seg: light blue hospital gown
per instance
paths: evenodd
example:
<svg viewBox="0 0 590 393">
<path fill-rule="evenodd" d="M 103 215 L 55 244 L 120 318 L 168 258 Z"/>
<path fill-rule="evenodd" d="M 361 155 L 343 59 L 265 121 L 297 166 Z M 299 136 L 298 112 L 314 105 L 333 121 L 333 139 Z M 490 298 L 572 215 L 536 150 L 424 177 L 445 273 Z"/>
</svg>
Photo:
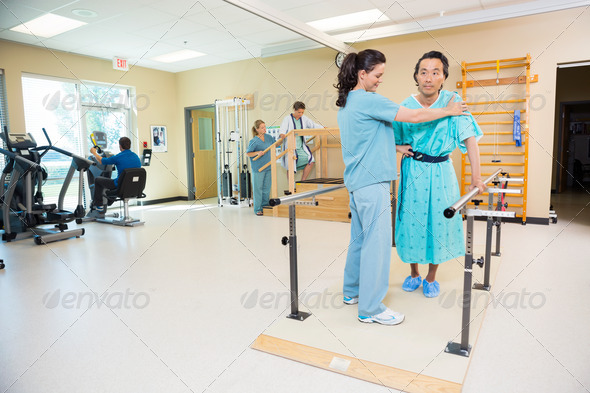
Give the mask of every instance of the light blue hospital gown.
<svg viewBox="0 0 590 393">
<path fill-rule="evenodd" d="M 443 211 L 459 199 L 460 195 L 456 174 L 451 160 L 439 163 L 420 162 L 410 158 L 403 158 L 401 165 L 401 174 L 398 189 L 398 206 L 395 230 L 395 237 L 397 252 L 402 261 L 408 263 L 437 264 L 465 255 L 465 244 L 462 219 L 460 213 L 451 219 L 444 218 Z M 396 122 L 393 125 L 397 145 L 411 144 L 413 150 L 433 156 L 442 156 L 450 154 L 458 146 L 463 153 L 467 151 L 464 140 L 474 135 L 478 140 L 483 134 L 473 117 L 469 116 L 448 117 L 430 122 L 417 124 Z M 454 95 L 457 102 L 461 100 L 457 94 L 442 89 L 438 99 L 430 108 L 441 108 L 446 106 L 450 98 Z M 423 108 L 415 97 L 411 96 L 400 104 L 411 109 Z"/>
</svg>

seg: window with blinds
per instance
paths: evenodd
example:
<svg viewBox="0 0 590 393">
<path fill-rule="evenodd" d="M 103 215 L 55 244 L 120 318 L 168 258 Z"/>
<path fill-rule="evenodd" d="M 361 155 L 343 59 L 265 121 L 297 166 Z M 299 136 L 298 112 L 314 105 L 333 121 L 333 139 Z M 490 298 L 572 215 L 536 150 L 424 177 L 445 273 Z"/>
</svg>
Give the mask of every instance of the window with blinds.
<svg viewBox="0 0 590 393">
<path fill-rule="evenodd" d="M 88 156 L 91 145 L 89 135 L 94 131 L 105 131 L 108 136 L 110 149 L 114 154 L 118 153 L 118 139 L 122 136 L 129 136 L 130 118 L 131 114 L 129 100 L 130 93 L 128 87 L 106 85 L 28 74 L 24 74 L 22 79 L 26 132 L 31 133 L 40 147 L 49 144 L 42 130 L 44 127 L 54 146 L 81 156 Z M 43 187 L 44 200 L 48 203 L 56 203 L 65 177 L 71 164 L 71 159 L 67 156 L 51 150 L 43 157 L 42 162 L 48 173 L 48 178 Z M 65 204 L 66 208 L 74 208 L 77 202 L 78 174 L 77 172 L 68 189 Z M 85 195 L 86 200 L 90 200 L 89 195 Z"/>
</svg>

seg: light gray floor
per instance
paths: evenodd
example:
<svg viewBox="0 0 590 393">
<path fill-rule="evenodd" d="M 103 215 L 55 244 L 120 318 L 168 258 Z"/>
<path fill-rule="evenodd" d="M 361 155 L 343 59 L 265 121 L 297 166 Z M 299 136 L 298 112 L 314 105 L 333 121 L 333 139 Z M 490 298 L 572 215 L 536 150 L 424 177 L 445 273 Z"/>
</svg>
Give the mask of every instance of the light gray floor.
<svg viewBox="0 0 590 393">
<path fill-rule="evenodd" d="M 249 349 L 256 337 L 287 312 L 288 252 L 279 239 L 288 234 L 287 219 L 254 216 L 249 209 L 218 207 L 210 200 L 200 203 L 177 203 L 139 208 L 132 212 L 146 221 L 143 227 L 123 228 L 95 223 L 85 224 L 86 236 L 38 247 L 30 239 L 0 245 L 0 256 L 8 264 L 0 274 L 0 392 L 294 392 L 385 392 L 393 390 Z M 577 192 L 551 198 L 559 214 L 558 223 L 550 226 L 508 224 L 503 227 L 503 257 L 493 290 L 498 300 L 488 308 L 462 392 L 590 392 L 590 301 L 590 193 Z M 326 271 L 344 266 L 349 224 L 298 220 L 300 275 L 300 289 L 322 287 Z M 485 223 L 477 223 L 475 231 L 483 236 Z"/>
</svg>

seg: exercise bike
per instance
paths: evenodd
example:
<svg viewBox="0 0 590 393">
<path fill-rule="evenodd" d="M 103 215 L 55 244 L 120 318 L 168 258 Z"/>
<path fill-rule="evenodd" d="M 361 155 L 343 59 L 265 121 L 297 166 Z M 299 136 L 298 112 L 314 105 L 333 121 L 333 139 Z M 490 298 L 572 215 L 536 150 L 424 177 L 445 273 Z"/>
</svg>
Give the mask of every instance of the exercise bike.
<svg viewBox="0 0 590 393">
<path fill-rule="evenodd" d="M 131 168 L 124 170 L 119 179 L 120 183 L 116 189 L 110 190 L 104 190 L 102 197 L 103 215 L 99 214 L 94 206 L 95 180 L 98 176 L 102 177 L 111 178 L 113 171 L 113 165 L 106 165 L 98 162 L 92 154 L 89 159 L 93 161 L 95 165 L 87 172 L 88 184 L 92 201 L 90 207 L 90 211 L 83 220 L 86 221 L 93 221 L 112 224 L 122 226 L 137 226 L 145 223 L 141 220 L 130 217 L 129 212 L 128 201 L 133 198 L 141 198 L 145 197 L 143 190 L 145 186 L 146 176 L 146 171 L 142 168 Z M 91 141 L 98 154 L 105 158 L 111 157 L 113 155 L 106 150 L 108 145 L 107 134 L 101 131 L 94 131 L 90 136 Z M 123 214 L 115 213 L 106 214 L 109 207 L 117 200 L 123 201 Z"/>
</svg>

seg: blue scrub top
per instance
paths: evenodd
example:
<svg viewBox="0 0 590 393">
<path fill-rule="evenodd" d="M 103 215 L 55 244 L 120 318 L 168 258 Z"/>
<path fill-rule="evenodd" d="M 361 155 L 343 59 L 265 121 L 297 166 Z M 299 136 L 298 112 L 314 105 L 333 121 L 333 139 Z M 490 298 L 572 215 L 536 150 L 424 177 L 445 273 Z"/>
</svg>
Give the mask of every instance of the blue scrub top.
<svg viewBox="0 0 590 393">
<path fill-rule="evenodd" d="M 257 136 L 252 138 L 250 141 L 246 152 L 249 153 L 259 151 L 263 151 L 271 145 L 277 141 L 272 136 L 265 132 L 264 137 L 264 142 Z M 258 172 L 260 168 L 266 164 L 270 161 L 270 150 L 257 160 L 253 161 L 255 157 L 250 157 L 251 167 L 252 172 Z M 270 165 L 265 170 L 270 170 Z"/>
<path fill-rule="evenodd" d="M 122 151 L 116 155 L 106 158 L 102 158 L 101 164 L 106 165 L 115 165 L 118 175 L 114 181 L 116 186 L 118 187 L 118 181 L 124 169 L 131 168 L 141 168 L 141 161 L 136 153 L 135 153 L 129 149 Z"/>
<path fill-rule="evenodd" d="M 344 175 L 344 181 L 349 193 L 366 186 L 386 181 L 392 181 L 397 178 L 396 161 L 395 138 L 392 125 L 399 109 L 399 105 L 376 93 L 359 89 L 349 91 L 345 107 L 340 108 L 337 117 L 340 132 L 343 158 L 345 166 Z"/>
</svg>

